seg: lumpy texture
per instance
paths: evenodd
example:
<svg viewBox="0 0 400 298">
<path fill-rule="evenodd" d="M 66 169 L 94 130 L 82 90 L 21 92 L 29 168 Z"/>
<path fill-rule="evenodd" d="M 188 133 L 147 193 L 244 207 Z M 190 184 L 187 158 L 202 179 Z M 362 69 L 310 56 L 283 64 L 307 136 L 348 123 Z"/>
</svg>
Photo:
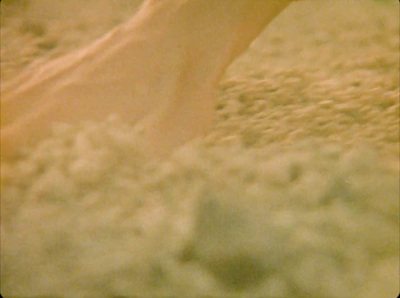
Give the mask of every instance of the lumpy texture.
<svg viewBox="0 0 400 298">
<path fill-rule="evenodd" d="M 176 150 L 170 158 L 161 162 L 148 160 L 142 150 L 142 140 L 133 127 L 113 116 L 103 122 L 89 122 L 74 126 L 56 126 L 50 138 L 27 150 L 17 160 L 1 163 L 1 291 L 4 296 L 129 296 L 175 296 L 180 297 L 208 295 L 213 297 L 393 297 L 398 293 L 399 249 L 399 185 L 398 155 L 399 151 L 398 53 L 399 39 L 398 4 L 390 1 L 305 1 L 294 4 L 273 22 L 242 57 L 229 68 L 220 85 L 215 126 L 205 139 L 194 141 Z M 2 79 L 9 80 L 29 65 L 56 57 L 88 42 L 131 15 L 137 5 L 127 1 L 98 1 L 88 10 L 80 8 L 82 1 L 15 1 L 2 5 Z M 55 17 L 61 12 L 74 14 L 74 18 Z"/>
</svg>

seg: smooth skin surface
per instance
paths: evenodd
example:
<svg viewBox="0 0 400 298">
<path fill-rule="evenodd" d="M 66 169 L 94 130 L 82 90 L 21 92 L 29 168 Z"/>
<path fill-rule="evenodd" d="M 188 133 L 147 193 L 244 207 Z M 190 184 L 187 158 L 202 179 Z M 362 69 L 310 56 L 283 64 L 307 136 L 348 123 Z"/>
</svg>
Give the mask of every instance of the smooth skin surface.
<svg viewBox="0 0 400 298">
<path fill-rule="evenodd" d="M 290 4 L 291 0 L 244 0 L 234 1 L 168 0 L 147 0 L 133 18 L 84 49 L 56 60 L 39 68 L 31 68 L 2 88 L 1 115 L 1 154 L 2 160 L 16 155 L 20 148 L 32 145 L 49 135 L 53 124 L 59 122 L 72 124 L 87 120 L 100 120 L 114 113 L 124 120 L 140 124 L 151 156 L 164 156 L 176 147 L 209 131 L 213 121 L 216 86 L 228 65 L 245 50 L 271 20 Z"/>
</svg>

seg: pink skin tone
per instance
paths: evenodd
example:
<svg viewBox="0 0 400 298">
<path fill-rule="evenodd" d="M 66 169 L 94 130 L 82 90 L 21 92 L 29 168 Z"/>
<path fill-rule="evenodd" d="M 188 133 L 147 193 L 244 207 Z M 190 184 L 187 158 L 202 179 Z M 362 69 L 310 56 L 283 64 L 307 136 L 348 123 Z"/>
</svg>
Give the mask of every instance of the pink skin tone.
<svg viewBox="0 0 400 298">
<path fill-rule="evenodd" d="M 137 14 L 129 21 L 86 48 L 56 60 L 40 68 L 28 69 L 19 77 L 3 86 L 1 100 L 1 159 L 7 159 L 16 155 L 21 147 L 32 145 L 50 134 L 52 125 L 58 122 L 75 124 L 85 120 L 101 120 L 111 114 L 117 114 L 125 121 L 138 123 L 142 128 L 150 156 L 164 157 L 176 147 L 194 138 L 202 136 L 208 132 L 212 125 L 214 114 L 215 93 L 219 80 L 230 63 L 245 50 L 271 20 L 294 0 L 221 0 L 215 1 L 193 0 L 147 0 Z"/>
</svg>

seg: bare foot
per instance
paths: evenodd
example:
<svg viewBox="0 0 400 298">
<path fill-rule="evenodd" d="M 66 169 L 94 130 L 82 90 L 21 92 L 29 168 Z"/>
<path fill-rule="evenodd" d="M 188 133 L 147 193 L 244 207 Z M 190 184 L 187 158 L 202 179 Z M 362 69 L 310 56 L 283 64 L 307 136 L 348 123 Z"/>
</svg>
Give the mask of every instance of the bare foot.
<svg viewBox="0 0 400 298">
<path fill-rule="evenodd" d="M 154 155 L 167 155 L 173 148 L 207 132 L 211 126 L 213 117 L 214 94 L 217 84 L 225 69 L 236 56 L 240 54 L 261 31 L 292 0 L 236 0 L 232 2 L 227 0 L 215 1 L 189 0 L 147 0 L 140 11 L 128 22 L 114 30 L 87 48 L 57 60 L 39 69 L 30 69 L 2 89 L 1 116 L 1 157 L 6 158 L 17 153 L 19 148 L 33 144 L 50 133 L 52 125 L 57 122 L 76 123 L 87 119 L 101 120 L 111 114 L 116 114 L 126 121 L 136 122 L 142 120 L 144 134 Z"/>
</svg>

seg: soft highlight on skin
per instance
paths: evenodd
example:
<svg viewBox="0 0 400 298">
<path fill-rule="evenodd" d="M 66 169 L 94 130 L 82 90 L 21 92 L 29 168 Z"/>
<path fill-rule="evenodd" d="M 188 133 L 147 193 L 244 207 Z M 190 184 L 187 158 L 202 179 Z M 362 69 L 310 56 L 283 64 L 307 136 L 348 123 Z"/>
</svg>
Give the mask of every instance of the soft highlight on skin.
<svg viewBox="0 0 400 298">
<path fill-rule="evenodd" d="M 205 135 L 209 130 L 213 122 L 216 86 L 228 65 L 257 37 L 264 27 L 292 1 L 288 0 L 244 0 L 234 1 L 168 0 L 164 1 L 148 0 L 132 19 L 87 47 L 39 68 L 30 69 L 2 89 L 1 141 L 2 145 L 2 159 L 15 155 L 21 147 L 30 146 L 49 135 L 52 126 L 57 122 L 73 124 L 88 120 L 101 120 L 112 114 L 116 114 L 126 121 L 140 123 L 151 156 L 165 156 L 176 147 L 194 138 Z"/>
<path fill-rule="evenodd" d="M 6 297 L 147 297 L 360 297 L 364 298 L 393 297 L 398 293 L 399 252 L 398 89 L 398 22 L 397 3 L 371 0 L 310 0 L 293 5 L 283 12 L 226 72 L 218 88 L 214 126 L 205 137 L 181 147 L 165 160 L 159 161 L 144 156 L 132 124 L 117 117 L 74 125 L 58 126 L 51 135 L 14 160 L 1 162 L 1 294 Z M 14 68 L 18 61 L 38 64 L 82 46 L 116 25 L 106 15 L 119 13 L 107 8 L 118 6 L 125 16 L 120 23 L 133 15 L 121 6 L 131 0 L 33 0 L 28 7 L 20 7 L 24 0 L 2 1 L 14 9 L 12 13 L 2 14 L 2 71 L 3 87 L 12 72 L 16 75 L 26 64 Z M 44 2 L 57 8 L 52 12 L 56 19 L 31 20 L 35 9 L 48 10 Z M 40 24 L 45 32 L 40 36 L 22 31 L 19 25 L 29 19 L 33 27 Z M 56 49 L 41 51 L 37 46 L 56 36 Z M 75 18 L 60 19 L 60 11 Z"/>
</svg>

